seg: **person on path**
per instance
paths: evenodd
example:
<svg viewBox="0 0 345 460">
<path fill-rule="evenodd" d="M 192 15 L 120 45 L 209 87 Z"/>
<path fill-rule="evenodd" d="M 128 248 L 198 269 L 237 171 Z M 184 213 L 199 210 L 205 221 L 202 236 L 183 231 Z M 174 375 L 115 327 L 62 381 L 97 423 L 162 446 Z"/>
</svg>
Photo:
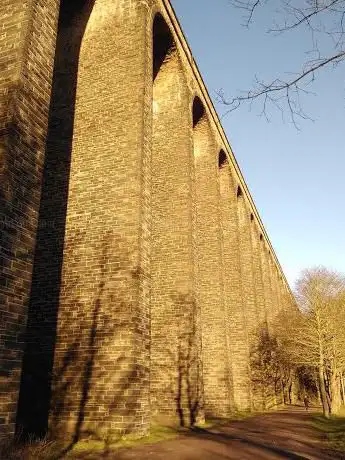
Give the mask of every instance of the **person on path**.
<svg viewBox="0 0 345 460">
<path fill-rule="evenodd" d="M 304 398 L 304 402 L 305 410 L 308 411 L 309 407 L 309 399 L 307 395 L 305 395 Z"/>
</svg>

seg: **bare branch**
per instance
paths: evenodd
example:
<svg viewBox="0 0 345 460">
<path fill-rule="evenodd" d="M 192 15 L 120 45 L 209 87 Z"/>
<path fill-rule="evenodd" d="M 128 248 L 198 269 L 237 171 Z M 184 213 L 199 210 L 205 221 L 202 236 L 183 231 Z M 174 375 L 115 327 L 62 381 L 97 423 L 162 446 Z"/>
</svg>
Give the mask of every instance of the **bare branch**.
<svg viewBox="0 0 345 460">
<path fill-rule="evenodd" d="M 334 0 L 329 2 L 325 2 L 322 6 L 322 3 L 314 2 L 312 8 L 306 8 L 294 7 L 291 3 L 291 1 L 283 1 L 287 13 L 292 13 L 296 20 L 289 23 L 290 22 L 285 21 L 284 25 L 275 29 L 270 29 L 270 31 L 275 32 L 280 32 L 290 30 L 298 27 L 304 23 L 307 23 L 308 27 L 311 27 L 311 23 L 310 20 L 316 16 L 321 14 L 329 10 L 334 12 L 333 7 L 338 4 L 343 3 L 338 0 Z"/>
<path fill-rule="evenodd" d="M 301 95 L 311 94 L 308 88 L 315 80 L 318 73 L 326 67 L 334 69 L 345 60 L 345 0 L 279 0 L 277 3 L 276 14 L 284 19 L 281 21 L 274 21 L 276 25 L 267 31 L 278 34 L 298 29 L 305 26 L 311 34 L 312 49 L 306 52 L 312 59 L 307 59 L 300 72 L 290 79 L 278 78 L 269 82 L 256 78 L 252 89 L 245 91 L 241 91 L 239 95 L 229 99 L 222 90 L 217 92 L 217 101 L 228 107 L 223 116 L 237 109 L 244 103 L 248 102 L 251 108 L 255 102 L 262 102 L 262 109 L 258 114 L 265 117 L 268 122 L 271 118 L 269 109 L 278 110 L 282 117 L 286 110 L 289 115 L 290 121 L 298 128 L 298 121 L 312 118 L 302 110 Z M 255 13 L 270 2 L 270 0 L 229 0 L 233 6 L 245 12 L 245 26 L 249 27 L 253 21 Z"/>
<path fill-rule="evenodd" d="M 247 13 L 245 17 L 245 22 L 243 25 L 247 26 L 248 28 L 251 23 L 254 15 L 257 8 L 261 6 L 263 2 L 260 0 L 231 0 L 231 4 L 236 8 L 243 10 Z"/>
<path fill-rule="evenodd" d="M 282 105 L 282 100 L 286 102 L 289 110 L 292 123 L 298 128 L 296 121 L 296 117 L 303 119 L 312 119 L 301 109 L 300 98 L 300 93 L 310 93 L 305 87 L 315 80 L 315 72 L 331 64 L 336 64 L 345 59 L 345 51 L 342 51 L 329 57 L 316 59 L 308 61 L 304 66 L 300 74 L 296 77 L 290 80 L 285 81 L 278 78 L 271 82 L 267 83 L 256 78 L 254 89 L 248 91 L 243 95 L 237 96 L 231 99 L 227 99 L 222 89 L 216 92 L 217 100 L 228 107 L 225 115 L 239 108 L 244 102 L 253 101 L 263 97 L 263 108 L 261 114 L 268 119 L 267 112 L 267 105 L 270 103 L 280 110 L 283 110 Z M 303 83 L 304 87 L 300 84 Z"/>
</svg>

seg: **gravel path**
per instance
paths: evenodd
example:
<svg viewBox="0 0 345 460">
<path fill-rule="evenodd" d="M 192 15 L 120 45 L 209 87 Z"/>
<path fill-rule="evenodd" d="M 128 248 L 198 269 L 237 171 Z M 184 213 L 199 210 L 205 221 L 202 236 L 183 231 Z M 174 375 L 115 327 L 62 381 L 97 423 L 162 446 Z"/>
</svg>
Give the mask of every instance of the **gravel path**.
<svg viewBox="0 0 345 460">
<path fill-rule="evenodd" d="M 325 451 L 319 432 L 311 426 L 311 413 L 299 408 L 292 409 L 251 417 L 241 421 L 235 421 L 223 426 L 209 429 L 196 429 L 175 439 L 152 445 L 147 445 L 129 449 L 121 449 L 117 451 L 105 452 L 94 457 L 89 454 L 82 457 L 87 458 L 102 458 L 124 460 L 194 460 L 253 459 L 257 460 L 266 459 L 345 459 L 345 455 L 338 454 Z"/>
</svg>

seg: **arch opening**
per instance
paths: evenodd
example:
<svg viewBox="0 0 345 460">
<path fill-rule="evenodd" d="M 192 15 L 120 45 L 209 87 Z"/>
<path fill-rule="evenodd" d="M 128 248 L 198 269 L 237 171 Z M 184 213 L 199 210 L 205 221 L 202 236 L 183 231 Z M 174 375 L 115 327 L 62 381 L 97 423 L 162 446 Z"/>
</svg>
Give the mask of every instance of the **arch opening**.
<svg viewBox="0 0 345 460">
<path fill-rule="evenodd" d="M 155 80 L 165 60 L 176 50 L 176 46 L 173 37 L 169 28 L 167 24 L 161 14 L 157 13 L 154 19 L 153 26 L 153 81 Z"/>
<path fill-rule="evenodd" d="M 224 150 L 223 149 L 219 152 L 218 163 L 219 168 L 222 168 L 228 166 L 229 164 L 227 156 Z"/>
<path fill-rule="evenodd" d="M 198 96 L 197 96 L 194 98 L 192 111 L 193 113 L 193 128 L 195 128 L 195 127 L 205 115 L 205 109 L 203 104 Z"/>
<path fill-rule="evenodd" d="M 237 188 L 237 198 L 243 197 L 243 193 L 241 188 L 239 185 Z"/>
</svg>

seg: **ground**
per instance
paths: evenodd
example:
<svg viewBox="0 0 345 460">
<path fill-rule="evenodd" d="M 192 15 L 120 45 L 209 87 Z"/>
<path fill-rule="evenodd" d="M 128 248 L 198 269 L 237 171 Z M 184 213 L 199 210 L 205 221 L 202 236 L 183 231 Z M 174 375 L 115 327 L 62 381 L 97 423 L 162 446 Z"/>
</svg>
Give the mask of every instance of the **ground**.
<svg viewBox="0 0 345 460">
<path fill-rule="evenodd" d="M 177 438 L 154 444 L 116 450 L 106 449 L 101 453 L 79 453 L 78 458 L 92 459 L 101 458 L 123 460 L 141 459 L 160 460 L 188 460 L 263 459 L 345 459 L 345 454 L 331 449 L 327 444 L 325 436 L 327 430 L 321 429 L 315 412 L 306 411 L 302 408 L 294 408 L 252 417 L 211 428 L 199 428 L 179 436 Z"/>
<path fill-rule="evenodd" d="M 135 441 L 128 439 L 109 446 L 92 441 L 88 442 L 84 441 L 72 446 L 62 447 L 48 441 L 30 444 L 21 448 L 15 446 L 0 451 L 0 460 L 48 460 L 71 459 L 160 460 L 198 460 L 253 459 L 257 460 L 270 459 L 345 459 L 345 417 L 335 417 L 327 420 L 314 410 L 308 411 L 301 407 L 294 406 L 280 411 L 258 415 L 230 421 L 182 431 L 177 431 L 171 428 L 154 427 L 150 437 Z"/>
</svg>

